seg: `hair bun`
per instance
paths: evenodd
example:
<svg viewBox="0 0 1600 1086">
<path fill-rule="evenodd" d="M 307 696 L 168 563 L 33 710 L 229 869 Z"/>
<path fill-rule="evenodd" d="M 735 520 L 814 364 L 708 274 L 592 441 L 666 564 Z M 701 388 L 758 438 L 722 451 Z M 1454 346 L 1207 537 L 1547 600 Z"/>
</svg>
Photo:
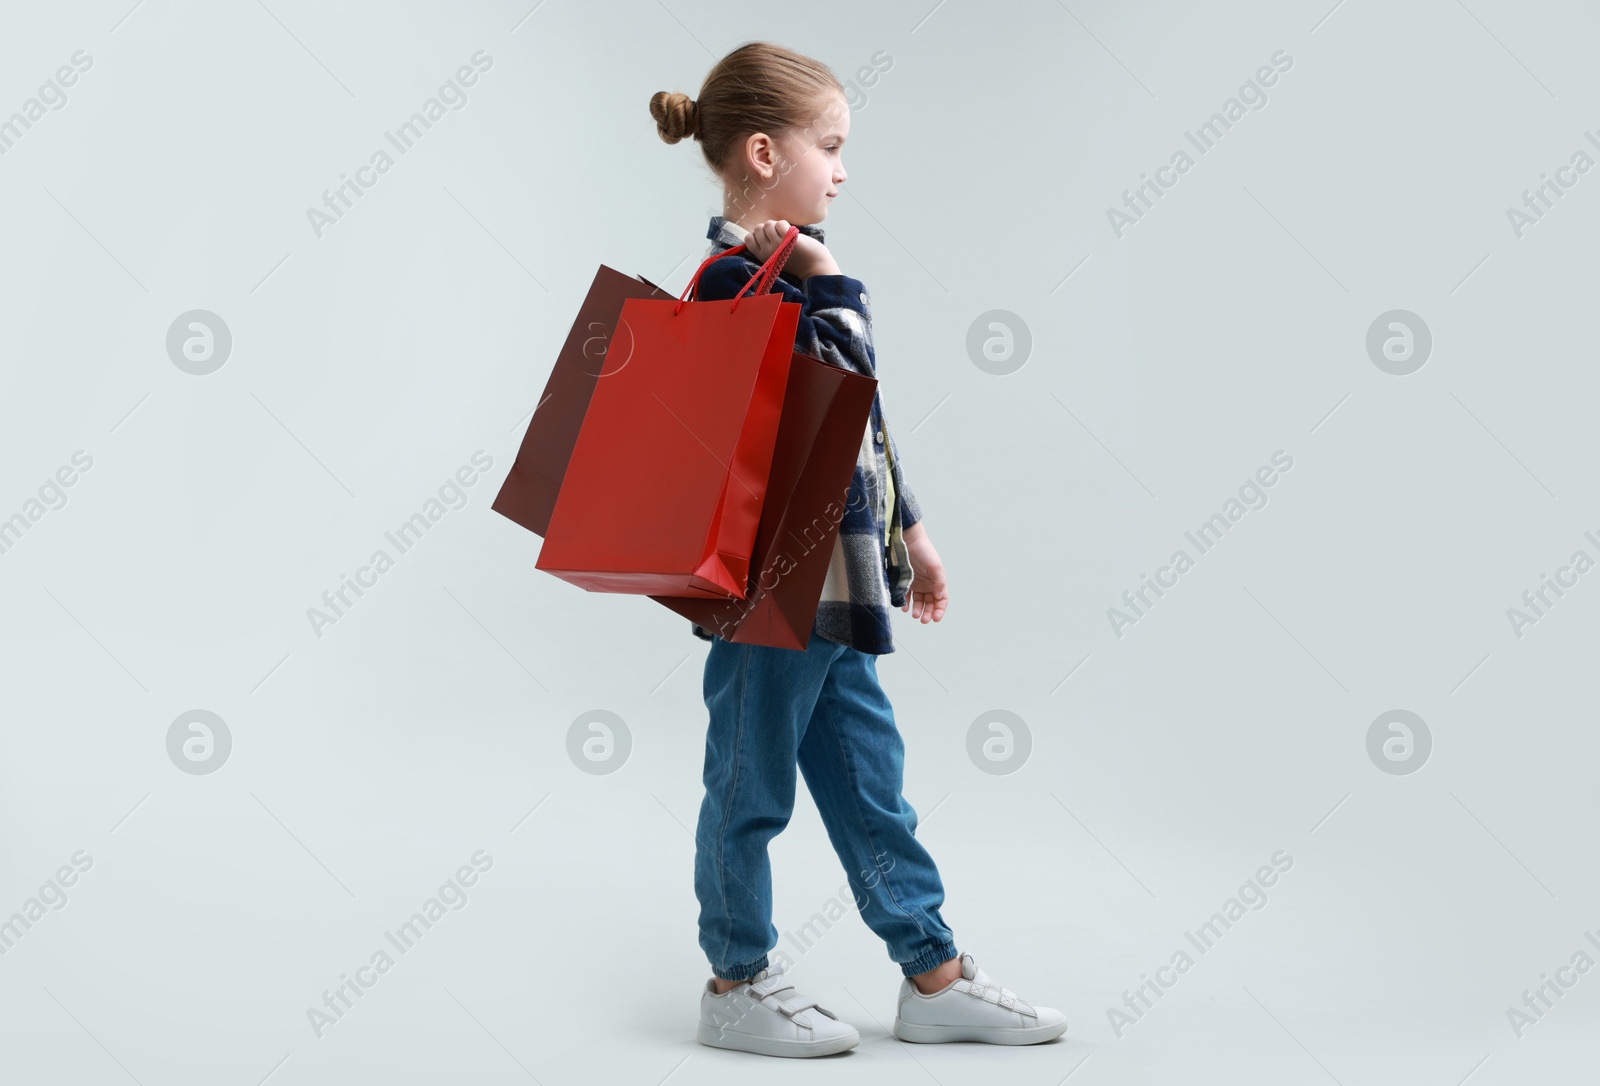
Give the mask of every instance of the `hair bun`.
<svg viewBox="0 0 1600 1086">
<path fill-rule="evenodd" d="M 689 137 L 697 136 L 697 102 L 684 93 L 663 91 L 652 95 L 649 104 L 650 112 L 656 121 L 660 138 L 665 142 L 671 144 Z"/>
</svg>

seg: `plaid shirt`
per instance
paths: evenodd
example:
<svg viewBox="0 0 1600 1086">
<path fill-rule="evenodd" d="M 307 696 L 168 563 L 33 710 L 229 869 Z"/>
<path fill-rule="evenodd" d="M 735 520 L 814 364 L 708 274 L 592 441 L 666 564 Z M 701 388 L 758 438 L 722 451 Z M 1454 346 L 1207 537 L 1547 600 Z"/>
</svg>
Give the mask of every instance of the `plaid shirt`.
<svg viewBox="0 0 1600 1086">
<path fill-rule="evenodd" d="M 903 606 L 913 574 L 902 532 L 921 520 L 920 506 L 903 479 L 901 452 L 886 428 L 879 392 L 875 392 L 814 624 L 816 635 L 876 656 L 894 651 L 888 610 Z M 876 379 L 876 366 L 866 288 L 861 281 L 846 275 L 814 275 L 801 281 L 785 271 L 774 282 L 786 301 L 802 304 L 794 350 L 846 370 Z M 695 297 L 700 300 L 732 299 L 758 269 L 760 264 L 742 253 L 711 263 L 701 275 Z M 744 243 L 746 232 L 720 215 L 710 218 L 708 256 Z M 800 232 L 823 243 L 824 231 L 818 226 L 796 224 Z M 711 632 L 691 622 L 695 636 L 712 641 Z M 890 475 L 884 442 L 894 455 Z"/>
</svg>

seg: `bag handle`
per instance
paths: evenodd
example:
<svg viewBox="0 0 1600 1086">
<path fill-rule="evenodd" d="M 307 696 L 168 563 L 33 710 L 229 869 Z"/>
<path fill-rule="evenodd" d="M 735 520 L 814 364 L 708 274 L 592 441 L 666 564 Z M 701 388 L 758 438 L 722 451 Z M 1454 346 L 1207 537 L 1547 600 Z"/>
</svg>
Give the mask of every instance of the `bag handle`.
<svg viewBox="0 0 1600 1086">
<path fill-rule="evenodd" d="M 761 294 L 769 291 L 797 243 L 800 230 L 792 224 L 781 243 L 734 297 L 730 312 L 734 311 L 747 290 L 757 283 L 754 294 Z M 748 251 L 748 246 L 742 243 L 706 257 L 693 275 L 684 291 L 680 296 L 674 310 L 674 317 L 678 314 L 687 300 L 691 299 L 697 288 L 700 276 L 711 263 L 726 256 Z"/>
</svg>

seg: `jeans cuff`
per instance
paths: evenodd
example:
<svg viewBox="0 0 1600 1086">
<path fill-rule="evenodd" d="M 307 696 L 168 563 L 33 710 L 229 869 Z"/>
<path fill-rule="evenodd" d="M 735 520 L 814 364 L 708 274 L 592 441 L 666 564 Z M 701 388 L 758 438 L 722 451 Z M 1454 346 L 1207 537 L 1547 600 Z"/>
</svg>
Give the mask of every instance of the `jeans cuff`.
<svg viewBox="0 0 1600 1086">
<path fill-rule="evenodd" d="M 750 964 L 732 967 L 726 970 L 720 969 L 713 964 L 713 975 L 725 980 L 740 981 L 747 980 L 762 970 L 768 968 L 769 964 L 768 955 L 764 954 L 755 962 Z"/>
<path fill-rule="evenodd" d="M 909 977 L 929 971 L 958 955 L 954 942 L 947 942 L 925 952 L 912 961 L 901 964 L 903 975 Z"/>
</svg>

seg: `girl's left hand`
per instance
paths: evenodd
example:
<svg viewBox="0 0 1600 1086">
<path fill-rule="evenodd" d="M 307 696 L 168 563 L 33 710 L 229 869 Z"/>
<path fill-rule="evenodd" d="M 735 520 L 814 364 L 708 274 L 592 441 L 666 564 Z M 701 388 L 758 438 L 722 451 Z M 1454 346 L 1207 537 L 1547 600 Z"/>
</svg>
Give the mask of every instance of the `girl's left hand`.
<svg viewBox="0 0 1600 1086">
<path fill-rule="evenodd" d="M 905 539 L 913 571 L 913 578 L 901 610 L 909 612 L 924 623 L 941 621 L 948 604 L 948 593 L 944 567 L 938 553 L 924 532 L 916 532 L 914 538 Z M 921 528 L 920 522 L 914 528 Z"/>
</svg>

